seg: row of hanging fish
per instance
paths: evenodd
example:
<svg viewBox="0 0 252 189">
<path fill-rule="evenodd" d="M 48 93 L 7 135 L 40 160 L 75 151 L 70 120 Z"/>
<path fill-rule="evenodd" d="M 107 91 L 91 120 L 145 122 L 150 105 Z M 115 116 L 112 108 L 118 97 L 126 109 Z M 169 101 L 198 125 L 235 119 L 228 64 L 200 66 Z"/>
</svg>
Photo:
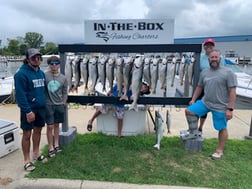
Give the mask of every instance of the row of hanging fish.
<svg viewBox="0 0 252 189">
<path fill-rule="evenodd" d="M 102 85 L 102 91 L 109 93 L 115 82 L 117 84 L 119 95 L 124 100 L 129 100 L 127 96 L 123 95 L 131 88 L 132 92 L 131 100 L 133 100 L 131 107 L 131 109 L 136 109 L 137 101 L 141 87 L 142 81 L 148 82 L 152 94 L 156 95 L 157 85 L 159 81 L 160 90 L 166 90 L 167 81 L 169 78 L 171 88 L 174 86 L 175 75 L 179 76 L 180 85 L 183 85 L 185 74 L 188 71 L 189 83 L 192 84 L 193 70 L 194 59 L 183 56 L 180 59 L 174 56 L 173 57 L 167 56 L 162 57 L 159 55 L 147 55 L 124 56 L 102 55 L 98 56 L 96 55 L 88 54 L 84 56 L 77 56 L 67 57 L 65 65 L 65 74 L 68 81 L 69 91 L 77 91 L 81 81 L 83 82 L 84 88 L 84 94 L 92 95 L 95 94 L 95 88 L 98 82 Z M 122 85 L 124 85 L 124 89 L 123 94 L 121 93 Z"/>
</svg>

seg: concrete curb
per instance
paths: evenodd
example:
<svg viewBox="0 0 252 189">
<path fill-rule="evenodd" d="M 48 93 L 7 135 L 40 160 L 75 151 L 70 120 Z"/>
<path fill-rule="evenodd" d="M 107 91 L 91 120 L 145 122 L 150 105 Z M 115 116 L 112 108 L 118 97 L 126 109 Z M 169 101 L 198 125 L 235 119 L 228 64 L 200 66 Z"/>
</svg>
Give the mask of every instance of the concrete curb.
<svg viewBox="0 0 252 189">
<path fill-rule="evenodd" d="M 144 185 L 136 184 L 121 183 L 111 182 L 91 181 L 83 180 L 77 180 L 55 179 L 29 179 L 25 178 L 23 179 L 17 180 L 13 183 L 10 185 L 6 186 L 6 187 L 14 189 L 35 189 L 33 188 L 40 189 L 48 188 L 53 189 L 77 189 L 75 188 L 82 189 L 133 189 L 190 189 L 195 188 L 195 187 L 170 186 L 162 185 L 152 185 L 142 184 Z M 206 189 L 208 188 L 204 188 L 196 187 L 196 188 L 199 189 Z"/>
</svg>

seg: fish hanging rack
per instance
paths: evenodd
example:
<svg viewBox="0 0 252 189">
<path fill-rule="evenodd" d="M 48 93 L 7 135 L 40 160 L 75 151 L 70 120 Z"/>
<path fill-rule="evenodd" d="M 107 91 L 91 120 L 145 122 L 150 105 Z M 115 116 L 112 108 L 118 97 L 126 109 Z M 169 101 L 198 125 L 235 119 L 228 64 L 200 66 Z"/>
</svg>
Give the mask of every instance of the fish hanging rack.
<svg viewBox="0 0 252 189">
<path fill-rule="evenodd" d="M 61 73 L 65 73 L 65 65 L 64 63 L 66 59 L 66 53 L 98 53 L 96 52 L 103 53 L 179 53 L 192 52 L 194 53 L 195 63 L 193 69 L 194 74 L 193 81 L 193 92 L 196 87 L 196 84 L 199 78 L 199 74 L 200 72 L 199 67 L 199 62 L 201 50 L 201 44 L 171 44 L 137 45 L 97 45 L 75 44 L 60 44 L 59 49 L 60 57 L 62 61 L 61 68 L 60 66 Z M 138 104 L 166 105 L 187 105 L 191 98 L 189 96 L 185 96 L 181 95 L 181 97 L 139 97 Z M 91 105 L 95 103 L 115 104 L 119 102 L 119 97 L 97 96 L 84 96 L 68 95 L 68 103 L 79 103 L 85 105 Z M 126 104 L 131 103 L 129 100 Z"/>
</svg>

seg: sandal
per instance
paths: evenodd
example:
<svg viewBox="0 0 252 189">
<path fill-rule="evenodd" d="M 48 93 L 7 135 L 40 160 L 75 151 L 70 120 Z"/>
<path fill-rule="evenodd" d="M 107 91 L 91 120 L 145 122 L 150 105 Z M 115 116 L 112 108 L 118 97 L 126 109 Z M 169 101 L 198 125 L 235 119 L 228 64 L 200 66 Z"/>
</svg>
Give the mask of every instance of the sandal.
<svg viewBox="0 0 252 189">
<path fill-rule="evenodd" d="M 29 162 L 24 165 L 24 170 L 28 172 L 31 172 L 35 170 L 35 167 L 33 163 L 31 162 Z"/>
<path fill-rule="evenodd" d="M 87 129 L 90 133 L 92 130 L 92 124 L 88 124 L 87 127 Z"/>
<path fill-rule="evenodd" d="M 41 155 L 40 156 L 36 158 L 35 156 L 34 159 L 34 160 L 39 161 L 43 163 L 46 163 L 48 160 L 45 156 Z"/>
<path fill-rule="evenodd" d="M 211 155 L 211 158 L 214 160 L 221 159 L 223 155 L 223 153 L 221 152 L 216 151 L 216 152 Z"/>
<path fill-rule="evenodd" d="M 51 158 L 57 156 L 55 154 L 55 150 L 49 150 L 48 153 L 48 157 Z"/>
<path fill-rule="evenodd" d="M 62 150 L 59 146 L 54 148 L 54 153 L 58 153 L 62 151 Z"/>
</svg>

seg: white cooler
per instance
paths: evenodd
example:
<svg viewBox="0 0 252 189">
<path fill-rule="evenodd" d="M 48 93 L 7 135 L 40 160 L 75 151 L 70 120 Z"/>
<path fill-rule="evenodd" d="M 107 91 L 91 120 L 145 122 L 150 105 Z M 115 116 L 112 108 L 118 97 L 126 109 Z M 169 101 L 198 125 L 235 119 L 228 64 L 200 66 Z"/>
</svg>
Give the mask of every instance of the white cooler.
<svg viewBox="0 0 252 189">
<path fill-rule="evenodd" d="M 137 112 L 133 110 L 128 110 L 129 106 L 130 105 L 125 105 L 125 113 L 123 121 L 123 125 L 122 134 L 123 136 L 138 135 L 144 134 L 146 123 L 146 109 L 144 105 L 138 105 L 138 112 Z M 99 115 L 97 118 L 97 131 L 108 135 L 117 135 L 117 119 L 113 116 L 114 110 L 112 110 L 108 113 Z M 94 107 L 97 108 L 101 105 L 99 104 L 95 104 Z"/>
<path fill-rule="evenodd" d="M 18 149 L 20 144 L 20 139 L 19 128 L 16 124 L 16 123 L 5 120 L 0 119 L 0 158 Z"/>
</svg>

